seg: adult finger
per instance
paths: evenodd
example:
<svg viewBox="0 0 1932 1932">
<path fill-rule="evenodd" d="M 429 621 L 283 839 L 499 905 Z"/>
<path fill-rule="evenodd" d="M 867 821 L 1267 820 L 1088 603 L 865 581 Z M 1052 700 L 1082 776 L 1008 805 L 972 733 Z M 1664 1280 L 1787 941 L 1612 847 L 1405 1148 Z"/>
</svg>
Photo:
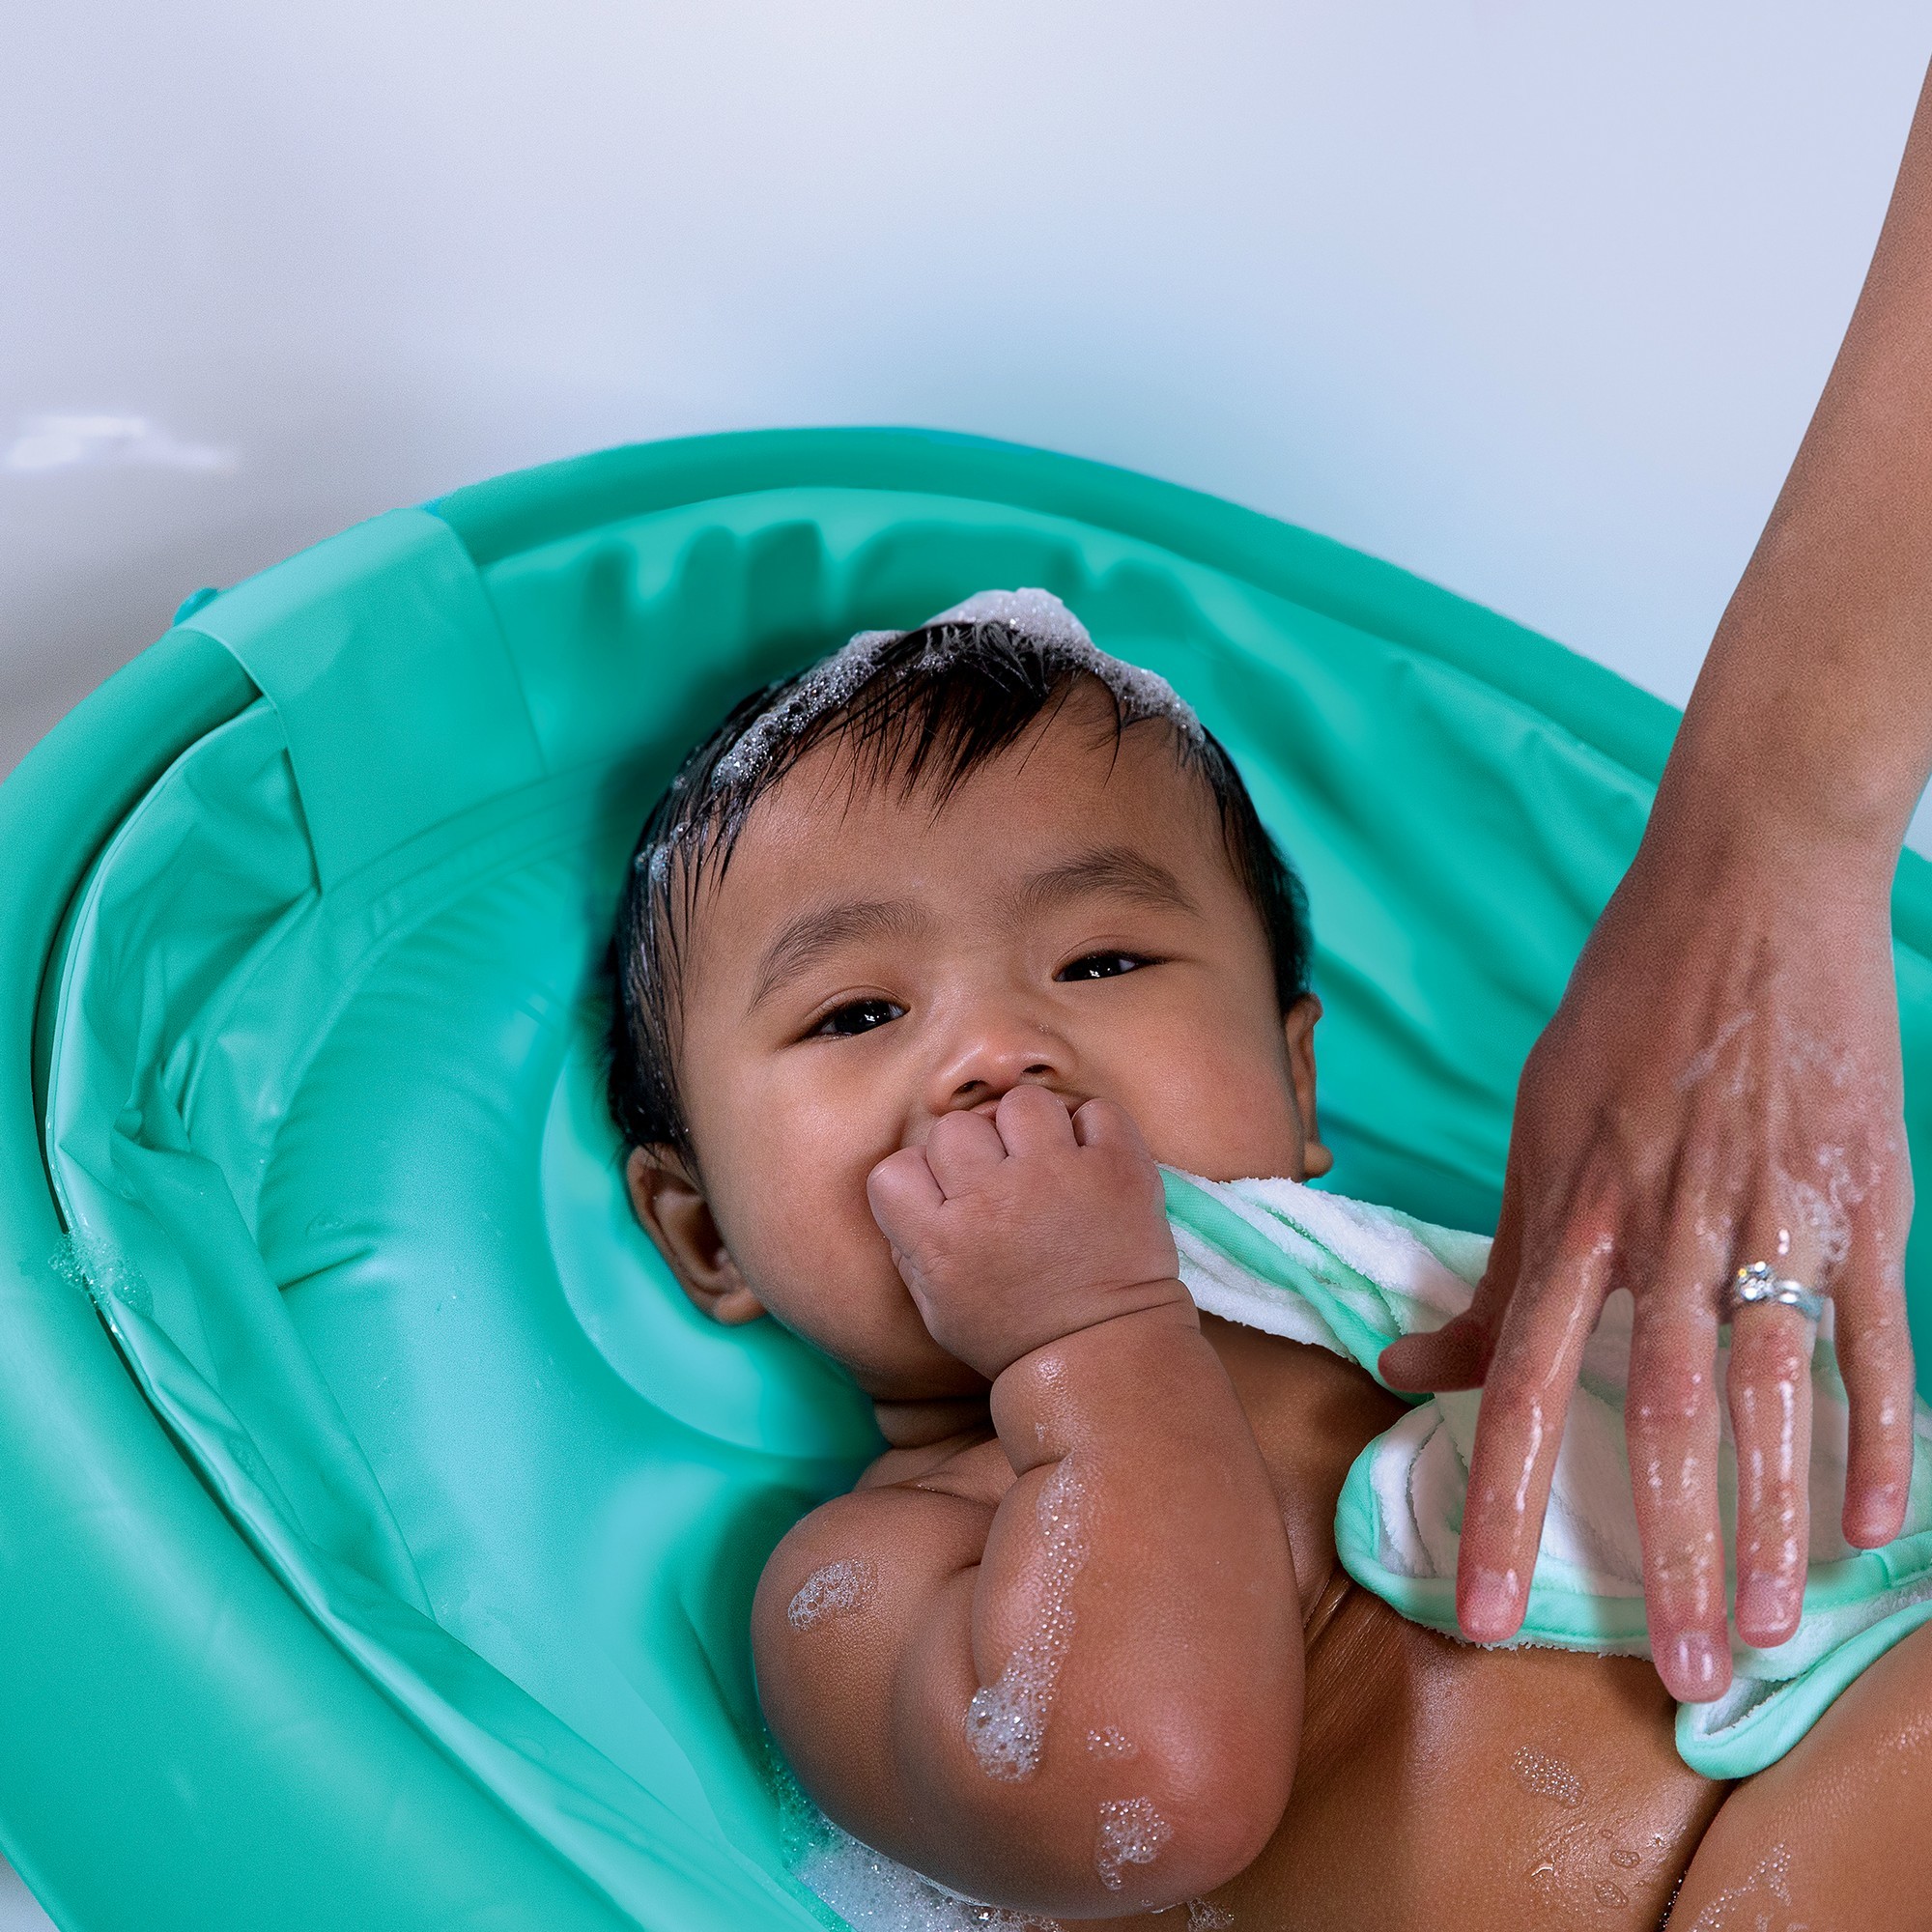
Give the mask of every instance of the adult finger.
<svg viewBox="0 0 1932 1932">
<path fill-rule="evenodd" d="M 1665 1241 L 1655 1278 L 1643 1284 L 1635 1305 L 1626 1408 L 1626 1427 L 1653 1661 L 1666 1688 L 1681 1701 L 1704 1701 L 1720 1694 L 1730 1681 L 1724 1554 L 1717 1490 L 1720 1418 L 1714 1375 L 1718 1337 L 1717 1293 L 1729 1254 L 1692 1216 L 1681 1216 Z"/>
<path fill-rule="evenodd" d="M 1548 1493 L 1585 1343 L 1601 1311 L 1608 1261 L 1607 1242 L 1566 1243 L 1548 1267 L 1525 1270 L 1503 1321 L 1483 1387 L 1463 1524 L 1458 1575 L 1458 1617 L 1464 1634 L 1477 1642 L 1497 1642 L 1515 1634 L 1524 1615 Z"/>
<path fill-rule="evenodd" d="M 1470 1311 L 1455 1318 L 1436 1330 L 1403 1337 L 1388 1346 L 1378 1358 L 1377 1373 L 1385 1385 L 1397 1391 L 1432 1393 L 1473 1388 L 1482 1385 L 1492 1352 L 1492 1329 L 1473 1305 Z M 1498 1309 L 1506 1303 L 1497 1295 Z"/>
<path fill-rule="evenodd" d="M 1902 1282 L 1902 1255 L 1911 1218 L 1912 1182 L 1902 1155 L 1878 1188 L 1852 1215 L 1847 1252 L 1832 1280 L 1834 1348 L 1848 1401 L 1849 1430 L 1842 1530 L 1846 1541 L 1859 1548 L 1877 1548 L 1902 1531 L 1909 1500 L 1914 1455 L 1915 1368 Z"/>
<path fill-rule="evenodd" d="M 1398 1338 L 1379 1354 L 1377 1373 L 1388 1387 L 1406 1391 L 1437 1392 L 1480 1386 L 1488 1371 L 1493 1345 L 1517 1285 L 1521 1236 L 1520 1189 L 1513 1167 L 1507 1173 L 1497 1232 L 1486 1268 L 1467 1310 L 1434 1331 Z"/>
<path fill-rule="evenodd" d="M 965 1111 L 944 1115 L 933 1123 L 922 1150 L 934 1178 L 947 1198 L 969 1189 L 1008 1158 L 1005 1143 L 994 1122 L 977 1112 Z"/>
<path fill-rule="evenodd" d="M 1809 1369 L 1817 1326 L 1804 1313 L 1773 1303 L 1742 1304 L 1731 1301 L 1727 1388 L 1737 1463 L 1736 1577 L 1735 1615 L 1739 1635 L 1760 1649 L 1786 1641 L 1798 1627 L 1809 1549 L 1809 1485 L 1812 1393 Z M 1760 1209 L 1747 1221 L 1746 1236 L 1733 1259 L 1768 1261 L 1781 1276 L 1812 1289 L 1819 1283 L 1821 1259 L 1815 1240 L 1791 1246 L 1789 1223 Z"/>
</svg>

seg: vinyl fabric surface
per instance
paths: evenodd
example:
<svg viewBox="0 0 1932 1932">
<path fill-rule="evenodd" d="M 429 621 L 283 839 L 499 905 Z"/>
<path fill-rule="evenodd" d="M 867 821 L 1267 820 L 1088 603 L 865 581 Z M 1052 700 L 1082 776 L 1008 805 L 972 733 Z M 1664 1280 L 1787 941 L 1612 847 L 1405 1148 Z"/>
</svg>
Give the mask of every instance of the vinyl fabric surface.
<svg viewBox="0 0 1932 1932">
<path fill-rule="evenodd" d="M 505 478 L 373 520 L 205 602 L 55 731 L 0 792 L 0 1844 L 67 1932 L 359 1932 L 808 1927 L 823 1915 L 790 1881 L 745 1635 L 751 1591 L 771 1544 L 876 1448 L 868 1408 L 838 1370 L 770 1322 L 720 1331 L 688 1308 L 630 1219 L 600 1090 L 601 964 L 618 882 L 644 810 L 684 750 L 745 690 L 868 628 L 902 627 L 982 587 L 1045 586 L 1111 651 L 1168 676 L 1230 748 L 1308 886 L 1318 945 L 1322 1120 L 1338 1189 L 1462 1227 L 1493 1224 L 1516 1072 L 1638 838 L 1675 714 L 1553 644 L 1375 561 L 1209 497 L 1044 452 L 913 432 L 824 430 L 712 438 L 613 451 Z M 1922 1151 L 1932 1099 L 1932 885 L 1909 856 L 1894 895 L 1912 1134 Z M 1918 1246 L 1909 1272 L 1921 1361 L 1932 1358 L 1932 1269 Z"/>
</svg>

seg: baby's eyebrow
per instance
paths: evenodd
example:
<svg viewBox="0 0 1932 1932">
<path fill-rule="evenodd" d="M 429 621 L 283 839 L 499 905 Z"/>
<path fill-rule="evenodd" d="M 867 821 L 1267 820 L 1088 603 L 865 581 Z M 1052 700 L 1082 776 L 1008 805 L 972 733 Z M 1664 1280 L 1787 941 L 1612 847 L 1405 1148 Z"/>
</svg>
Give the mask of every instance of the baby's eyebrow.
<svg viewBox="0 0 1932 1932">
<path fill-rule="evenodd" d="M 1030 875 L 1016 890 L 1011 903 L 1014 919 L 1052 909 L 1077 896 L 1106 895 L 1160 909 L 1196 913 L 1197 903 L 1170 869 L 1126 845 L 1095 847 Z"/>
<path fill-rule="evenodd" d="M 903 938 L 912 936 L 929 923 L 926 914 L 914 902 L 904 898 L 889 900 L 843 900 L 807 910 L 789 921 L 767 947 L 759 962 L 751 1004 L 755 1008 L 781 983 L 816 963 L 837 947 L 854 938 L 879 936 Z"/>
</svg>

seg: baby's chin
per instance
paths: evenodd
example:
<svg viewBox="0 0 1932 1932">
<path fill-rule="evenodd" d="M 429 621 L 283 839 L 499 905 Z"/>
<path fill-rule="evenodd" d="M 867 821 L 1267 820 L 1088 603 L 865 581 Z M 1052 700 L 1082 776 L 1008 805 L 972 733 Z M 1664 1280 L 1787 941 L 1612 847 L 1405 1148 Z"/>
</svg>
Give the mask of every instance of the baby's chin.
<svg viewBox="0 0 1932 1932">
<path fill-rule="evenodd" d="M 854 1311 L 852 1296 L 814 1295 L 808 1309 L 782 1293 L 766 1300 L 767 1310 L 844 1369 L 864 1393 L 877 1402 L 909 1403 L 983 1398 L 989 1385 L 978 1372 L 946 1352 L 925 1330 L 910 1295 L 900 1287 L 895 1297 L 885 1296 L 863 1314 Z"/>
<path fill-rule="evenodd" d="M 818 1343 L 850 1374 L 864 1393 L 876 1402 L 905 1404 L 984 1399 L 990 1385 L 979 1372 L 947 1353 L 921 1326 L 917 1338 L 906 1337 L 892 1349 L 870 1348 L 846 1353 L 836 1344 Z"/>
</svg>

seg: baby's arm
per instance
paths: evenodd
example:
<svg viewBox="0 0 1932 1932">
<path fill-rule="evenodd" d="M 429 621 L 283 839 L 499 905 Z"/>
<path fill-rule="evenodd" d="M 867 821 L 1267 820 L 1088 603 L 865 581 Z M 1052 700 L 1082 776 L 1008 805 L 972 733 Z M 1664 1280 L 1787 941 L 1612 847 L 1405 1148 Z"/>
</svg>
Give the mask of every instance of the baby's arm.
<svg viewBox="0 0 1932 1932">
<path fill-rule="evenodd" d="M 983 1900 L 1076 1918 L 1165 1906 L 1223 1883 L 1253 1861 L 1281 1818 L 1293 1771 L 1301 1709 L 1302 1655 L 1296 1581 L 1276 1500 L 1245 1416 L 1178 1279 L 1155 1168 L 1126 1115 L 1099 1101 L 1075 1116 L 1039 1089 L 1005 1095 L 995 1122 L 968 1114 L 939 1122 L 925 1150 L 901 1151 L 874 1171 L 872 1204 L 932 1333 L 990 1378 L 992 1418 L 1016 1481 L 976 1484 L 965 1467 L 838 1498 L 799 1524 L 770 1560 L 753 1618 L 761 1694 L 774 1731 L 814 1798 L 864 1840 Z"/>
</svg>

